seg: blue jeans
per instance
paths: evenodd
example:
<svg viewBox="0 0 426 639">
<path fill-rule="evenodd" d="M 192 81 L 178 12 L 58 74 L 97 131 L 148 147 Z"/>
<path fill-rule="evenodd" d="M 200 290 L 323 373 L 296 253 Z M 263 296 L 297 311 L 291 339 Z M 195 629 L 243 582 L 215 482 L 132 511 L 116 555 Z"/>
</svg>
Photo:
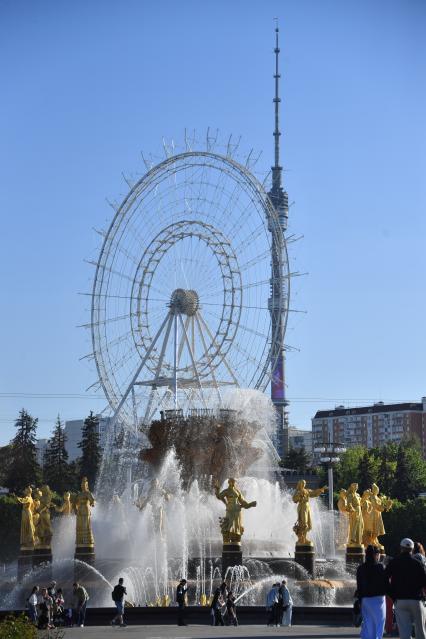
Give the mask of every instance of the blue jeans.
<svg viewBox="0 0 426 639">
<path fill-rule="evenodd" d="M 84 625 L 85 621 L 86 607 L 87 603 L 85 601 L 84 603 L 78 606 L 76 610 L 77 624 L 79 626 Z"/>
<path fill-rule="evenodd" d="M 30 620 L 34 623 L 37 621 L 37 610 L 36 605 L 29 603 L 28 606 L 28 612 Z"/>
</svg>

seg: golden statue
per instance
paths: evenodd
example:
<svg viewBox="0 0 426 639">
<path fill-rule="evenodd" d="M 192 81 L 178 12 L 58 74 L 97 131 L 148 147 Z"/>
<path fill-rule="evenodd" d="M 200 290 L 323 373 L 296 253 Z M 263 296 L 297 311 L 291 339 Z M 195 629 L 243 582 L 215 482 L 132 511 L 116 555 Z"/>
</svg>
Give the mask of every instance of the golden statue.
<svg viewBox="0 0 426 639">
<path fill-rule="evenodd" d="M 24 489 L 24 497 L 17 497 L 18 502 L 23 505 L 21 519 L 21 523 L 20 544 L 21 550 L 33 550 L 35 543 L 35 531 L 33 519 L 33 505 L 32 490 L 30 486 Z"/>
<path fill-rule="evenodd" d="M 373 510 L 371 500 L 371 492 L 368 488 L 363 492 L 360 503 L 363 521 L 363 531 L 362 544 L 366 547 L 372 543 L 372 527 L 373 523 L 372 519 L 373 515 Z"/>
<path fill-rule="evenodd" d="M 352 483 L 347 491 L 347 507 L 349 515 L 349 529 L 348 546 L 362 546 L 364 523 L 363 525 L 363 519 L 361 507 L 361 498 L 357 491 L 358 487 L 358 483 Z"/>
<path fill-rule="evenodd" d="M 370 499 L 372 508 L 371 519 L 371 539 L 370 543 L 383 550 L 384 548 L 378 539 L 378 537 L 385 534 L 382 516 L 382 512 L 390 510 L 393 503 L 390 499 L 383 495 L 380 498 L 379 494 L 380 490 L 377 484 L 373 484 L 371 490 L 371 495 Z"/>
<path fill-rule="evenodd" d="M 343 550 L 348 542 L 349 523 L 348 521 L 347 498 L 347 492 L 345 489 L 341 489 L 339 493 L 339 498 L 337 503 L 337 507 L 339 512 L 338 526 L 336 538 L 337 547 Z"/>
<path fill-rule="evenodd" d="M 52 494 L 48 486 L 44 485 L 41 489 L 41 493 L 40 504 L 38 509 L 39 517 L 37 528 L 38 546 L 42 548 L 50 548 L 52 536 L 52 529 L 50 515 L 50 511 L 52 498 Z"/>
<path fill-rule="evenodd" d="M 63 495 L 63 502 L 61 506 L 55 506 L 55 511 L 64 515 L 67 516 L 71 515 L 73 512 L 73 507 L 71 501 L 71 494 L 69 491 L 65 491 Z"/>
<path fill-rule="evenodd" d="M 40 516 L 39 510 L 40 508 L 40 503 L 42 495 L 40 488 L 35 488 L 33 492 L 33 502 L 32 509 L 34 528 L 35 544 L 39 543 L 38 542 L 38 528 Z"/>
<path fill-rule="evenodd" d="M 226 507 L 226 512 L 224 517 L 219 518 L 220 526 L 224 544 L 236 544 L 240 543 L 244 530 L 242 523 L 242 508 L 247 509 L 257 506 L 257 501 L 247 502 L 240 491 L 236 486 L 236 482 L 234 478 L 229 478 L 227 488 L 220 492 L 218 483 L 215 484 L 215 496 L 224 503 Z"/>
<path fill-rule="evenodd" d="M 149 504 L 151 505 L 154 521 L 154 525 L 161 538 L 164 539 L 164 523 L 165 519 L 164 514 L 164 502 L 169 500 L 171 496 L 161 485 L 158 479 L 156 477 L 151 483 L 148 493 L 144 496 L 140 495 L 135 503 L 138 509 L 142 511 Z"/>
<path fill-rule="evenodd" d="M 87 477 L 83 477 L 81 483 L 81 491 L 77 494 L 75 507 L 76 511 L 76 547 L 94 547 L 94 539 L 91 524 L 91 508 L 96 504 L 93 496 L 89 489 Z"/>
<path fill-rule="evenodd" d="M 293 495 L 293 502 L 297 503 L 297 521 L 293 528 L 293 530 L 297 536 L 297 545 L 314 545 L 307 537 L 307 535 L 312 528 L 312 521 L 309 500 L 312 497 L 316 497 L 322 494 L 327 490 L 327 485 L 317 489 L 306 489 L 306 480 L 301 480 L 297 483 L 295 492 Z"/>
</svg>

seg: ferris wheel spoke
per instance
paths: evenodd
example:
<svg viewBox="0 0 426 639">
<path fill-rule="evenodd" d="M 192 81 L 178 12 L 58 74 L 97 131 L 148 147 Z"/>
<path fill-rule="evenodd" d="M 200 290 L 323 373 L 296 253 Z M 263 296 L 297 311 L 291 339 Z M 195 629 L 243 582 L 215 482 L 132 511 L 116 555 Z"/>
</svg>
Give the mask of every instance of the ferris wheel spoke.
<svg viewBox="0 0 426 639">
<path fill-rule="evenodd" d="M 203 326 L 207 332 L 213 344 L 216 348 L 218 346 L 216 342 L 215 338 L 203 316 L 201 314 L 197 313 L 198 320 Z M 223 355 L 221 360 L 225 366 L 234 382 L 237 386 L 241 386 L 240 385 L 232 369 L 228 363 L 225 355 Z"/>
</svg>

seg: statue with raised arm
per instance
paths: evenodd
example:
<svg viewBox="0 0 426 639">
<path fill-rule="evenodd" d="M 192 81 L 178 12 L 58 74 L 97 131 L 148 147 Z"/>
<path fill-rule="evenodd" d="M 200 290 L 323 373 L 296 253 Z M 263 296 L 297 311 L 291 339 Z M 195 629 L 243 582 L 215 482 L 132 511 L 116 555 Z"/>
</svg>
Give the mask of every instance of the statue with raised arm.
<svg viewBox="0 0 426 639">
<path fill-rule="evenodd" d="M 327 485 L 317 489 L 310 489 L 306 488 L 306 480 L 301 480 L 296 484 L 296 489 L 293 495 L 293 502 L 297 503 L 297 521 L 293 527 L 293 530 L 297 536 L 297 545 L 313 545 L 307 536 L 312 527 L 312 522 L 310 504 L 310 498 L 319 496 L 327 490 Z"/>
<path fill-rule="evenodd" d="M 362 546 L 364 526 L 361 505 L 361 498 L 357 491 L 358 487 L 358 483 L 352 483 L 347 491 L 347 507 L 349 515 L 349 529 L 348 546 L 359 547 L 357 546 Z"/>
<path fill-rule="evenodd" d="M 87 477 L 83 477 L 81 483 L 81 491 L 77 494 L 75 507 L 76 511 L 76 547 L 94 547 L 94 539 L 91 524 L 91 508 L 96 504 L 93 496 L 89 489 Z"/>
<path fill-rule="evenodd" d="M 35 543 L 37 546 L 39 537 L 38 530 L 39 523 L 40 517 L 40 512 L 39 514 L 42 493 L 40 488 L 35 488 L 32 493 L 33 500 L 32 507 L 32 514 L 33 518 L 34 530 Z"/>
<path fill-rule="evenodd" d="M 382 512 L 390 510 L 392 506 L 393 501 L 383 495 L 379 496 L 380 491 L 378 485 L 374 483 L 371 489 L 371 495 L 370 499 L 372 508 L 371 517 L 371 539 L 370 543 L 383 550 L 384 548 L 378 539 L 378 537 L 385 534 L 382 516 Z"/>
<path fill-rule="evenodd" d="M 22 550 L 33 550 L 35 543 L 35 532 L 33 520 L 33 507 L 32 488 L 30 487 L 25 488 L 23 497 L 17 497 L 18 502 L 23 505 L 21 519 L 20 546 Z"/>
<path fill-rule="evenodd" d="M 244 530 L 242 519 L 242 509 L 247 509 L 257 506 L 257 501 L 247 502 L 236 485 L 235 479 L 229 477 L 228 482 L 228 487 L 221 491 L 217 482 L 215 486 L 215 496 L 224 503 L 226 507 L 225 516 L 219 519 L 224 544 L 231 544 L 240 543 Z"/>
<path fill-rule="evenodd" d="M 154 521 L 155 528 L 157 529 L 162 540 L 164 539 L 165 525 L 165 515 L 164 508 L 165 502 L 169 500 L 171 496 L 160 483 L 157 477 L 151 483 L 148 492 L 145 496 L 140 495 L 134 503 L 141 512 L 149 504 L 151 505 Z"/>
<path fill-rule="evenodd" d="M 373 511 L 371 500 L 371 491 L 367 488 L 363 493 L 361 497 L 361 508 L 363 523 L 363 535 L 362 542 L 365 548 L 372 543 L 372 539 Z"/>
</svg>

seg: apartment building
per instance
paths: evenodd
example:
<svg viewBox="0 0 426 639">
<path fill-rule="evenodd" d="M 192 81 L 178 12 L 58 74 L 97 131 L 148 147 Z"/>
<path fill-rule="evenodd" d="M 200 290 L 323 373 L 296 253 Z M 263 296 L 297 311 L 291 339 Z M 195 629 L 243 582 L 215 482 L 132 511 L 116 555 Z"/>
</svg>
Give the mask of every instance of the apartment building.
<svg viewBox="0 0 426 639">
<path fill-rule="evenodd" d="M 342 443 L 347 447 L 362 445 L 369 448 L 379 447 L 388 442 L 398 443 L 406 436 L 416 436 L 420 443 L 423 451 L 423 455 L 426 459 L 426 397 L 423 397 L 420 403 L 411 403 L 387 404 L 379 402 L 369 406 L 351 408 L 341 405 L 332 410 L 319 410 L 312 419 L 312 433 L 313 447 L 327 441 Z"/>
</svg>

